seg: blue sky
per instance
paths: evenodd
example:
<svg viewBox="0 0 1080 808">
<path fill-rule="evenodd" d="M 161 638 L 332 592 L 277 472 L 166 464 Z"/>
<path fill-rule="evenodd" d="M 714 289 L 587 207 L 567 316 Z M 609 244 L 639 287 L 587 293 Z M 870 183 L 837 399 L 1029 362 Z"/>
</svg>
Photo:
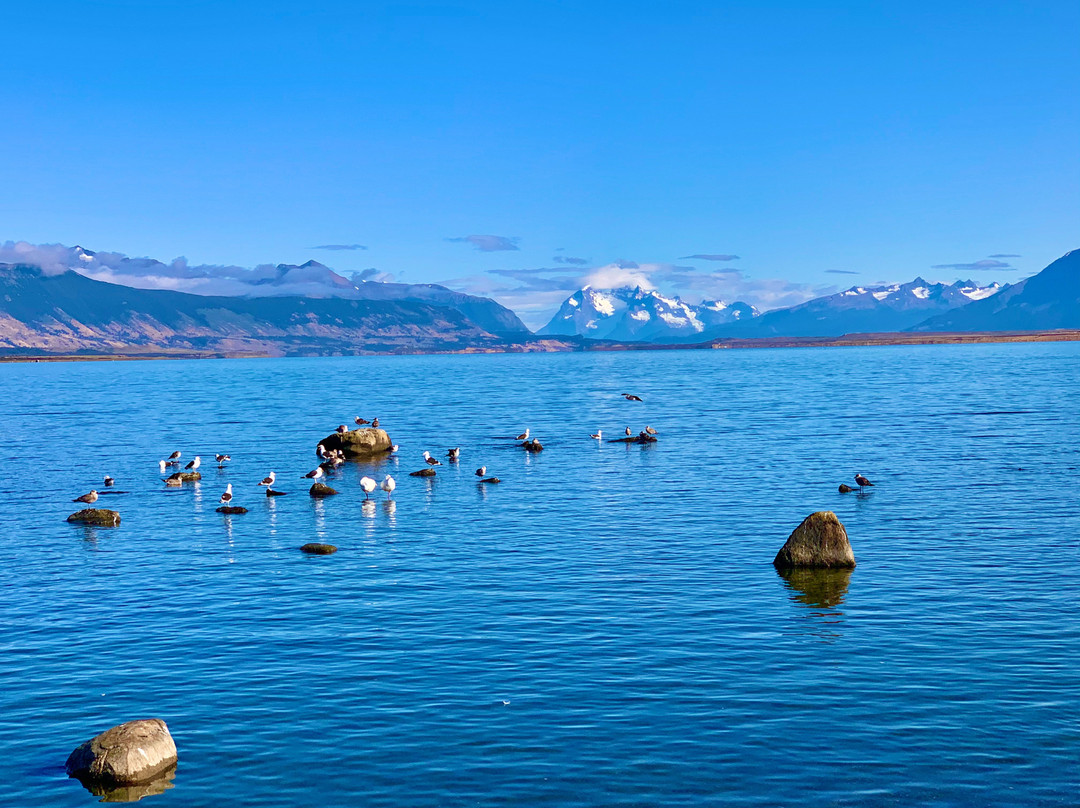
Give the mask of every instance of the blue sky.
<svg viewBox="0 0 1080 808">
<path fill-rule="evenodd" d="M 789 303 L 832 287 L 913 278 L 1016 281 L 1080 242 L 1080 3 L 992 3 L 460 2 L 428 3 L 186 2 L 50 2 L 5 5 L 0 13 L 6 55 L 0 64 L 0 240 L 72 244 L 142 256 L 244 266 L 316 259 L 344 273 L 372 268 L 407 282 L 438 282 L 499 297 L 536 324 L 598 267 L 625 267 L 658 283 L 679 277 L 685 295 L 735 297 L 766 307 Z M 313 249 L 325 245 L 363 245 L 366 249 Z"/>
</svg>

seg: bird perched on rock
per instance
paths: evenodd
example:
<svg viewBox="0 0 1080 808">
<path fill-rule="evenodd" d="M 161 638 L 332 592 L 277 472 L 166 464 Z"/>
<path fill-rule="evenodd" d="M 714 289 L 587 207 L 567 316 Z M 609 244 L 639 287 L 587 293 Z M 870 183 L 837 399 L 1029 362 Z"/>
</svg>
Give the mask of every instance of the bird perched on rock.
<svg viewBox="0 0 1080 808">
<path fill-rule="evenodd" d="M 363 476 L 360 481 L 360 486 L 365 495 L 365 499 L 368 499 L 370 494 L 377 488 L 377 482 L 372 478 L 367 476 Z"/>
<path fill-rule="evenodd" d="M 200 456 L 195 456 L 193 460 L 191 461 L 185 466 L 185 470 L 191 471 L 195 471 L 199 468 L 201 464 L 201 460 Z"/>
<path fill-rule="evenodd" d="M 379 428 L 379 418 L 377 417 L 372 420 L 371 425 L 374 428 Z"/>
<path fill-rule="evenodd" d="M 227 486 L 226 491 L 220 496 L 219 504 L 224 505 L 229 505 L 233 498 L 232 488 L 232 484 L 230 482 Z"/>
<path fill-rule="evenodd" d="M 624 393 L 620 394 L 628 401 L 633 401 L 642 402 L 643 399 L 636 395 Z"/>
<path fill-rule="evenodd" d="M 625 427 L 625 435 L 628 437 L 632 435 L 632 431 L 631 430 L 629 426 Z"/>
<path fill-rule="evenodd" d="M 476 477 L 483 478 L 486 474 L 487 468 L 486 466 L 482 466 L 477 469 L 474 473 Z"/>
<path fill-rule="evenodd" d="M 215 457 L 219 468 L 223 468 L 225 463 L 231 460 L 231 456 L 227 454 L 216 454 Z"/>
<path fill-rule="evenodd" d="M 380 485 L 381 489 L 387 494 L 387 499 L 390 499 L 396 487 L 396 482 L 392 476 L 386 475 Z"/>
<path fill-rule="evenodd" d="M 114 479 L 110 476 L 106 475 L 103 481 L 105 487 L 113 487 L 114 483 Z"/>
<path fill-rule="evenodd" d="M 159 460 L 159 467 L 160 473 L 164 474 L 168 465 L 169 465 L 166 460 Z"/>
<path fill-rule="evenodd" d="M 327 452 L 324 445 L 320 443 L 317 446 L 316 452 L 317 456 L 321 459 L 325 458 L 327 456 Z"/>
<path fill-rule="evenodd" d="M 269 487 L 273 485 L 276 479 L 276 473 L 271 470 L 270 474 L 263 478 L 258 484 L 260 486 L 264 486 Z"/>
<path fill-rule="evenodd" d="M 305 474 L 303 478 L 307 479 L 311 479 L 315 481 L 319 480 L 323 477 L 325 473 L 321 465 L 315 469 Z"/>
<path fill-rule="evenodd" d="M 860 473 L 857 473 L 854 478 L 857 484 L 861 489 L 865 487 L 872 487 L 875 485 Z"/>
<path fill-rule="evenodd" d="M 591 438 L 595 440 L 601 440 L 602 438 L 602 430 L 598 429 L 596 433 L 595 434 L 591 434 L 590 437 Z"/>
<path fill-rule="evenodd" d="M 357 416 L 354 417 L 354 421 L 358 426 L 362 426 L 370 424 L 371 422 L 363 418 Z"/>
<path fill-rule="evenodd" d="M 659 433 L 655 429 L 648 425 L 647 425 L 644 430 L 646 434 L 651 435 L 656 435 Z"/>
<path fill-rule="evenodd" d="M 165 462 L 169 465 L 178 465 L 180 461 L 181 451 L 173 451 Z"/>
<path fill-rule="evenodd" d="M 431 456 L 429 451 L 425 450 L 423 454 L 425 461 L 429 466 L 442 465 L 441 462 L 432 457 Z"/>
<path fill-rule="evenodd" d="M 89 492 L 71 501 L 76 502 L 80 502 L 90 504 L 92 504 L 97 501 L 99 495 L 96 490 L 92 490 Z"/>
<path fill-rule="evenodd" d="M 337 434 L 344 434 L 348 432 L 347 426 L 341 423 L 336 430 Z"/>
<path fill-rule="evenodd" d="M 451 449 L 447 453 L 447 457 L 453 462 L 458 462 L 460 455 L 460 448 L 456 447 Z"/>
<path fill-rule="evenodd" d="M 529 439 L 530 433 L 529 427 L 523 433 L 519 435 L 514 439 L 524 441 Z"/>
</svg>

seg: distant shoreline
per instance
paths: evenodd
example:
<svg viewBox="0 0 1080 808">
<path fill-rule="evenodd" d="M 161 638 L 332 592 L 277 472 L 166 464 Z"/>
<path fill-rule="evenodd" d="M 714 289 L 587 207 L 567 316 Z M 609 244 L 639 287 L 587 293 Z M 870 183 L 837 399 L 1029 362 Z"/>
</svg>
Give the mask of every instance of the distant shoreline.
<svg viewBox="0 0 1080 808">
<path fill-rule="evenodd" d="M 580 338 L 540 338 L 530 342 L 509 344 L 503 348 L 490 347 L 440 351 L 358 351 L 352 354 L 337 352 L 295 354 L 290 356 L 324 357 L 329 356 L 447 355 L 487 353 L 550 353 L 604 351 L 680 350 L 711 350 L 779 348 L 862 347 L 920 345 L 937 345 L 1080 341 L 1080 328 L 1036 331 L 981 332 L 890 333 L 849 334 L 837 337 L 786 337 L 719 339 L 701 343 L 669 344 L 593 341 Z M 141 361 L 167 359 L 206 359 L 273 358 L 281 356 L 267 352 L 226 352 L 160 351 L 162 352 L 98 354 L 0 354 L 0 363 L 69 362 L 86 361 Z"/>
</svg>

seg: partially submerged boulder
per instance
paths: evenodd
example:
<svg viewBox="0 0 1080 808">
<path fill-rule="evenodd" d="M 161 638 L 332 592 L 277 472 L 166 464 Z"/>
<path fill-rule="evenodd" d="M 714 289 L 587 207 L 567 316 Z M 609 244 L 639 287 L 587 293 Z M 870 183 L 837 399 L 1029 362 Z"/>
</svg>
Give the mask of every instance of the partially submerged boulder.
<svg viewBox="0 0 1080 808">
<path fill-rule="evenodd" d="M 810 514 L 792 533 L 775 558 L 773 563 L 779 569 L 811 567 L 816 568 L 853 568 L 856 563 L 845 529 L 835 514 L 829 510 Z"/>
<path fill-rule="evenodd" d="M 483 484 L 483 483 L 492 484 L 497 484 L 501 482 L 500 478 L 496 477 L 488 477 L 480 480 L 479 482 Z"/>
<path fill-rule="evenodd" d="M 201 473 L 197 471 L 185 472 L 175 472 L 166 480 L 173 480 L 181 482 L 191 482 L 200 481 L 202 478 Z"/>
<path fill-rule="evenodd" d="M 285 492 L 274 490 L 268 487 L 266 490 L 266 496 L 269 497 L 284 496 L 288 492 Z"/>
<path fill-rule="evenodd" d="M 67 517 L 67 522 L 98 526 L 111 527 L 119 526 L 121 518 L 118 512 L 106 509 L 96 508 L 88 508 L 75 512 Z"/>
<path fill-rule="evenodd" d="M 331 451 L 338 449 L 342 450 L 347 457 L 368 457 L 389 452 L 392 447 L 392 442 L 386 431 L 376 428 L 360 428 L 342 433 L 334 433 L 320 441 L 326 450 Z"/>
<path fill-rule="evenodd" d="M 300 549 L 301 551 L 308 554 L 325 555 L 331 554 L 337 551 L 337 547 L 333 545 L 324 543 L 310 543 L 303 545 Z"/>
<path fill-rule="evenodd" d="M 316 481 L 311 487 L 309 491 L 310 496 L 313 497 L 320 498 L 335 495 L 339 493 L 337 490 L 325 484 Z"/>
<path fill-rule="evenodd" d="M 849 493 L 853 491 L 853 488 L 845 484 L 840 484 L 838 488 L 839 493 Z"/>
<path fill-rule="evenodd" d="M 532 439 L 524 442 L 521 445 L 526 451 L 536 453 L 543 451 L 543 446 L 538 439 Z"/>
<path fill-rule="evenodd" d="M 216 512 L 224 514 L 243 514 L 248 512 L 247 508 L 240 506 L 221 506 L 216 509 Z"/>
<path fill-rule="evenodd" d="M 416 471 L 410 473 L 409 476 L 418 477 L 435 477 L 436 473 L 435 468 L 427 467 L 420 470 Z"/>
<path fill-rule="evenodd" d="M 177 752 L 175 744 L 164 721 L 157 719 L 146 719 L 127 722 L 107 730 L 76 748 L 67 759 L 65 768 L 68 775 L 90 783 L 96 783 L 106 787 L 137 785 L 155 780 L 177 764 Z"/>
</svg>

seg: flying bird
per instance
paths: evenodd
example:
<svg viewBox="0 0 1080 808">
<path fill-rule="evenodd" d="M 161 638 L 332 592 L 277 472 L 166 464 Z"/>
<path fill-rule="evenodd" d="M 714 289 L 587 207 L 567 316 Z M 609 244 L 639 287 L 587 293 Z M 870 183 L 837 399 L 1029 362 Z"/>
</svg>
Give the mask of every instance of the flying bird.
<svg viewBox="0 0 1080 808">
<path fill-rule="evenodd" d="M 426 450 L 422 453 L 426 463 L 431 466 L 438 465 L 442 465 L 442 463 L 434 458 L 430 455 L 429 451 Z"/>
<path fill-rule="evenodd" d="M 193 460 L 188 463 L 185 467 L 186 470 L 194 471 L 198 469 L 201 464 L 201 460 L 200 456 L 195 456 Z"/>
<path fill-rule="evenodd" d="M 627 401 L 633 401 L 642 402 L 643 399 L 636 395 L 624 393 L 620 395 L 624 396 Z"/>
<path fill-rule="evenodd" d="M 273 485 L 276 479 L 276 473 L 271 470 L 270 474 L 263 478 L 258 484 L 260 486 L 264 486 L 269 487 Z"/>
<path fill-rule="evenodd" d="M 219 502 L 222 505 L 229 505 L 233 498 L 232 488 L 232 484 L 230 482 L 227 486 L 226 490 L 221 496 Z"/>
<path fill-rule="evenodd" d="M 71 501 L 76 502 L 80 502 L 90 504 L 92 504 L 98 500 L 98 492 L 94 489 L 89 492 Z"/>
<path fill-rule="evenodd" d="M 529 439 L 530 433 L 529 427 L 524 432 L 516 437 L 516 440 L 524 441 Z"/>
<path fill-rule="evenodd" d="M 377 482 L 372 478 L 367 476 L 363 476 L 360 481 L 360 485 L 365 495 L 365 499 L 368 499 L 369 495 L 377 488 Z"/>
<path fill-rule="evenodd" d="M 380 485 L 381 489 L 387 494 L 387 499 L 390 499 L 396 487 L 396 482 L 392 476 L 386 475 Z"/>
</svg>

